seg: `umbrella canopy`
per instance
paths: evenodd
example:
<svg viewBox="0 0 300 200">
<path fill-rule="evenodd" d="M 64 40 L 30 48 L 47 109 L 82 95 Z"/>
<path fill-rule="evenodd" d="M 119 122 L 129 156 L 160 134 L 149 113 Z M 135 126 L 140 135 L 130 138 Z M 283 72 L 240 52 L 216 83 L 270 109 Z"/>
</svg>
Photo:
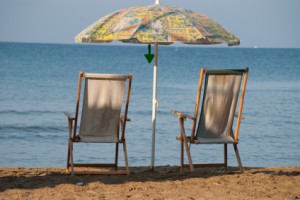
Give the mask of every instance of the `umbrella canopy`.
<svg viewBox="0 0 300 200">
<path fill-rule="evenodd" d="M 151 168 L 154 169 L 155 139 L 156 113 L 156 107 L 158 106 L 158 102 L 156 98 L 157 67 L 158 53 L 158 44 L 169 45 L 175 42 L 180 42 L 186 44 L 195 44 L 202 45 L 228 43 L 228 46 L 239 45 L 240 41 L 237 37 L 230 33 L 218 23 L 200 13 L 176 7 L 170 7 L 159 5 L 159 0 L 156 0 L 155 5 L 131 7 L 129 8 L 114 12 L 100 19 L 78 34 L 75 38 L 75 42 L 102 43 L 110 42 L 114 40 L 118 40 L 127 43 L 155 44 L 155 55 L 153 75 L 152 125 L 152 140 L 151 163 Z"/>
<path fill-rule="evenodd" d="M 239 39 L 229 32 L 219 24 L 211 19 L 200 13 L 176 7 L 168 7 L 157 4 L 155 5 L 133 7 L 114 12 L 100 19 L 84 30 L 75 37 L 76 42 L 89 42 L 94 43 L 109 42 L 116 40 L 132 43 L 148 43 L 171 44 L 174 42 L 179 42 L 187 44 L 213 44 L 228 43 L 229 46 L 236 45 L 240 43 Z"/>
</svg>

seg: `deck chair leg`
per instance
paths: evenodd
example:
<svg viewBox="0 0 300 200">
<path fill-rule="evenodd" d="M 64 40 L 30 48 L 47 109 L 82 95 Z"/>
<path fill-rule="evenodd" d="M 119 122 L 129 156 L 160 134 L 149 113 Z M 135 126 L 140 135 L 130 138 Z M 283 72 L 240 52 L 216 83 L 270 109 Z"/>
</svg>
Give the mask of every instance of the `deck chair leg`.
<svg viewBox="0 0 300 200">
<path fill-rule="evenodd" d="M 227 172 L 228 160 L 227 145 L 228 144 L 224 144 L 224 166 L 225 172 Z"/>
<path fill-rule="evenodd" d="M 118 157 L 119 147 L 119 143 L 116 143 L 116 147 L 115 158 L 115 171 L 117 171 L 118 165 Z"/>
<path fill-rule="evenodd" d="M 73 142 L 70 138 L 70 154 L 71 168 L 71 175 L 74 176 L 74 170 L 73 155 Z"/>
<path fill-rule="evenodd" d="M 67 158 L 66 168 L 68 172 L 70 165 L 70 140 L 69 138 L 68 145 Z"/>
<path fill-rule="evenodd" d="M 240 171 L 243 172 L 243 168 L 239 153 L 238 149 L 237 144 L 233 144 L 236 156 Z"/>
<path fill-rule="evenodd" d="M 181 141 L 180 154 L 180 171 L 183 171 L 184 167 L 184 141 L 183 137 L 181 137 Z"/>
<path fill-rule="evenodd" d="M 188 146 L 188 144 L 186 138 L 184 140 L 184 144 L 185 146 L 188 159 L 190 168 L 190 171 L 193 172 L 194 171 L 194 167 L 193 166 L 191 157 L 190 150 Z"/>
<path fill-rule="evenodd" d="M 71 141 L 70 139 L 72 132 L 72 120 L 68 120 L 69 137 L 68 144 L 67 159 L 67 164 L 66 166 L 68 172 L 70 165 L 70 145 Z"/>
<path fill-rule="evenodd" d="M 124 155 L 126 170 L 128 176 L 130 172 L 129 171 L 128 159 L 127 150 L 126 143 L 124 139 L 123 144 Z"/>
</svg>

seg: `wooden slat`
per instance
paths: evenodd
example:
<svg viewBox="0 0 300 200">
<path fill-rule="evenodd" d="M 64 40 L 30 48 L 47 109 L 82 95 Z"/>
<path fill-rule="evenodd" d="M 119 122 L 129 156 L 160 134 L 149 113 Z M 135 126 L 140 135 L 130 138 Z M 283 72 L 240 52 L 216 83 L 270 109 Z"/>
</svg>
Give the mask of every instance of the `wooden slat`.
<svg viewBox="0 0 300 200">
<path fill-rule="evenodd" d="M 227 144 L 224 144 L 224 163 L 225 167 L 224 167 L 226 172 L 227 172 L 228 160 L 227 146 Z"/>
<path fill-rule="evenodd" d="M 223 163 L 210 163 L 206 164 L 193 164 L 194 168 L 199 168 L 214 167 L 225 167 L 225 164 Z M 187 164 L 185 164 L 184 167 L 189 167 L 189 165 Z"/>
<path fill-rule="evenodd" d="M 75 118 L 70 112 L 66 111 L 64 113 L 69 119 L 74 120 L 75 120 Z"/>
<path fill-rule="evenodd" d="M 243 69 L 223 69 L 219 70 L 206 70 L 206 73 L 212 75 L 210 74 L 217 75 L 231 75 L 242 74 L 246 72 L 246 68 L 245 70 Z"/>
<path fill-rule="evenodd" d="M 76 175 L 113 175 L 111 174 L 120 175 L 128 175 L 127 171 L 125 170 L 120 170 L 116 171 L 77 171 L 73 173 Z"/>
<path fill-rule="evenodd" d="M 240 171 L 243 172 L 243 168 L 239 153 L 238 149 L 237 144 L 233 144 L 234 149 L 236 156 Z"/>
<path fill-rule="evenodd" d="M 246 87 L 248 76 L 249 69 L 247 68 L 246 67 L 245 72 L 244 79 L 242 87 L 242 92 L 240 97 L 240 101 L 238 113 L 238 117 L 237 119 L 235 132 L 234 136 L 235 141 L 238 141 L 238 139 L 240 124 L 242 117 L 242 111 L 243 107 L 244 99 L 246 88 Z"/>
<path fill-rule="evenodd" d="M 123 147 L 125 162 L 126 172 L 129 176 L 130 171 L 129 173 L 129 170 L 128 157 L 126 144 L 126 140 L 124 138 Z"/>
<path fill-rule="evenodd" d="M 113 163 L 101 163 L 97 164 L 93 163 L 74 163 L 74 167 L 115 167 L 115 164 Z"/>
<path fill-rule="evenodd" d="M 86 78 L 95 78 L 100 79 L 115 80 L 124 80 L 129 77 L 127 76 L 129 75 L 117 74 L 104 74 L 88 73 L 83 73 L 82 76 Z"/>
<path fill-rule="evenodd" d="M 129 74 L 128 76 L 129 82 L 128 80 L 128 85 L 127 94 L 125 107 L 124 116 L 124 123 L 121 125 L 123 125 L 122 130 L 121 140 L 124 140 L 125 138 L 125 132 L 127 117 L 129 104 L 130 98 L 131 89 L 132 79 L 132 74 Z"/>
<path fill-rule="evenodd" d="M 194 117 L 190 115 L 174 110 L 171 110 L 171 113 L 177 115 L 179 117 L 184 118 L 188 118 L 192 120 L 194 120 Z"/>
<path fill-rule="evenodd" d="M 196 127 L 197 120 L 199 107 L 200 103 L 201 91 L 202 90 L 203 78 L 206 71 L 205 68 L 201 68 L 199 81 L 198 86 L 197 94 L 196 99 L 196 103 L 194 113 L 194 121 L 192 126 L 191 135 L 191 140 L 193 141 L 194 139 Z"/>
<path fill-rule="evenodd" d="M 78 82 L 77 93 L 76 104 L 75 119 L 74 129 L 73 133 L 73 137 L 74 139 L 76 135 L 77 123 L 79 108 L 80 95 L 81 91 L 81 85 L 83 73 L 80 70 L 78 77 Z"/>
<path fill-rule="evenodd" d="M 188 147 L 188 143 L 187 143 L 185 130 L 184 125 L 184 119 L 179 117 L 178 117 L 181 129 L 181 137 L 183 138 L 181 142 L 184 143 L 184 146 L 186 150 L 187 155 L 190 168 L 191 171 L 195 171 L 194 170 L 191 157 L 190 151 Z M 182 163 L 183 161 L 183 153 L 182 155 Z"/>
</svg>

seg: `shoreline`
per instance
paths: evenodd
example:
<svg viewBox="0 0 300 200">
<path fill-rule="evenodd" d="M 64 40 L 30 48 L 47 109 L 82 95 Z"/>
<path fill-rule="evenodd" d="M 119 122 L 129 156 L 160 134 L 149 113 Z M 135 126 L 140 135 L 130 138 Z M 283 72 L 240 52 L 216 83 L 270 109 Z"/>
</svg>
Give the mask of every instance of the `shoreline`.
<svg viewBox="0 0 300 200">
<path fill-rule="evenodd" d="M 103 199 L 300 199 L 300 167 L 296 166 L 282 167 L 245 167 L 245 173 L 239 173 L 237 167 L 229 167 L 226 174 L 223 168 L 200 168 L 191 173 L 187 168 L 184 172 L 180 172 L 178 166 L 157 166 L 154 171 L 148 171 L 149 167 L 130 167 L 131 175 L 77 175 L 73 177 L 62 168 L 0 168 L 0 199 Z"/>
</svg>

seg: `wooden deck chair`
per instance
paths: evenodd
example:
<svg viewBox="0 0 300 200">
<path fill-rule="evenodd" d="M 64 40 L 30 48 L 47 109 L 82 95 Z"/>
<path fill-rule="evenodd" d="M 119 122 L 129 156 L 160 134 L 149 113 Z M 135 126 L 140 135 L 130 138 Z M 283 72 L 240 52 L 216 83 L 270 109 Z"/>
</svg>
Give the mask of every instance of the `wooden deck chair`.
<svg viewBox="0 0 300 200">
<path fill-rule="evenodd" d="M 79 72 L 76 109 L 75 116 L 73 116 L 68 112 L 64 113 L 68 117 L 69 137 L 67 159 L 67 172 L 71 166 L 71 175 L 78 174 L 84 172 L 75 172 L 74 168 L 80 167 L 109 168 L 114 168 L 114 170 L 99 172 L 99 170 L 92 172 L 85 172 L 91 174 L 113 173 L 120 174 L 129 174 L 127 151 L 126 146 L 125 133 L 126 121 L 130 121 L 127 117 L 130 95 L 132 76 L 131 74 L 127 75 L 97 74 L 92 74 Z M 89 143 L 110 143 L 115 144 L 115 162 L 111 164 L 93 164 L 73 163 L 73 144 L 78 142 Z M 118 154 L 119 144 L 123 144 L 124 156 L 125 160 L 126 170 L 118 170 Z M 79 133 L 77 135 L 77 131 L 78 118 L 81 90 L 82 79 L 85 79 L 84 93 L 81 114 Z M 124 112 L 121 114 L 123 100 L 125 101 Z"/>
<path fill-rule="evenodd" d="M 227 172 L 227 144 L 233 144 L 240 171 L 243 172 L 243 169 L 237 146 L 239 139 L 239 130 L 242 117 L 242 111 L 248 74 L 248 68 L 240 70 L 207 70 L 202 67 L 200 74 L 195 108 L 193 117 L 174 110 L 170 111 L 178 116 L 181 131 L 181 135 L 176 138 L 181 141 L 181 165 L 180 170 L 182 171 L 186 166 L 190 166 L 190 171 L 194 171 L 194 167 L 224 167 Z M 200 144 L 224 144 L 224 163 L 200 164 L 193 164 L 190 151 L 188 144 Z M 192 120 L 191 136 L 187 136 L 184 125 L 185 118 Z M 197 129 L 196 128 L 202 86 L 204 81 L 204 93 L 202 99 L 202 106 Z M 184 165 L 184 148 L 186 149 L 189 165 Z M 237 117 L 236 114 L 236 108 L 239 102 Z M 235 130 L 233 131 L 234 120 L 235 122 Z"/>
</svg>

